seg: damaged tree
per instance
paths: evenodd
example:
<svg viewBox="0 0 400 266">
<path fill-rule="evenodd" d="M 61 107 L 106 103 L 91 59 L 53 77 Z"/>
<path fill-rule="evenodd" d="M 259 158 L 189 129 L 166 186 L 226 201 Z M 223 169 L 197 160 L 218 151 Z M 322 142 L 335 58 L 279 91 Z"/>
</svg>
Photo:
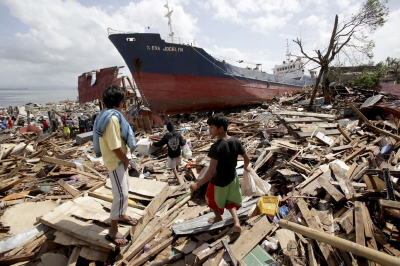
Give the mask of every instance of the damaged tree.
<svg viewBox="0 0 400 266">
<path fill-rule="evenodd" d="M 374 41 L 369 39 L 369 37 L 366 33 L 372 34 L 377 29 L 383 26 L 389 13 L 389 9 L 385 6 L 388 0 L 368 0 L 361 6 L 360 10 L 342 23 L 339 23 L 339 18 L 336 14 L 332 32 L 328 47 L 322 51 L 319 49 L 315 50 L 316 56 L 311 56 L 304 51 L 303 43 L 301 39 L 297 38 L 293 41 L 298 44 L 304 57 L 317 64 L 320 68 L 315 87 L 312 93 L 309 105 L 311 107 L 313 104 L 318 88 L 321 82 L 324 90 L 324 102 L 331 102 L 328 85 L 329 85 L 327 74 L 331 63 L 340 52 L 350 59 L 355 59 L 357 55 L 367 56 L 369 58 L 373 58 L 372 50 L 374 46 Z"/>
</svg>

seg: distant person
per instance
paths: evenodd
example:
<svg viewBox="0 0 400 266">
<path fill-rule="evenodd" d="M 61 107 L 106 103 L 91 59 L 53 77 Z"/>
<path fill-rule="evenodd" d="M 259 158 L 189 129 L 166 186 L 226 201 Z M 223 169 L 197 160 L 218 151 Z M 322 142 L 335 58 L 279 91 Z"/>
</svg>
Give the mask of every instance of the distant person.
<svg viewBox="0 0 400 266">
<path fill-rule="evenodd" d="M 7 128 L 8 128 L 8 121 L 7 117 L 4 117 L 3 121 L 2 122 L 3 125 Z"/>
<path fill-rule="evenodd" d="M 88 118 L 87 116 L 84 117 L 85 121 L 84 119 L 85 124 L 85 128 L 86 132 L 88 132 L 92 131 L 91 128 L 92 127 L 91 122 Z"/>
<path fill-rule="evenodd" d="M 42 121 L 43 129 L 43 133 L 48 132 L 49 132 L 50 128 L 50 127 L 49 123 L 45 120 L 47 119 L 43 119 Z"/>
<path fill-rule="evenodd" d="M 105 165 L 109 172 L 113 197 L 110 213 L 111 226 L 105 238 L 111 242 L 118 246 L 126 246 L 128 243 L 127 239 L 118 231 L 118 223 L 123 222 L 135 227 L 138 223 L 137 219 L 131 217 L 126 214 L 128 205 L 129 195 L 129 180 L 128 169 L 130 162 L 126 154 L 128 144 L 131 154 L 136 148 L 135 135 L 127 121 L 120 112 L 123 106 L 125 95 L 123 89 L 117 86 L 110 86 L 103 92 L 103 101 L 106 107 L 97 117 L 94 125 L 93 144 L 96 157 L 102 157 Z"/>
<path fill-rule="evenodd" d="M 10 129 L 13 128 L 13 122 L 10 117 L 7 117 L 8 127 L 6 128 Z"/>
<path fill-rule="evenodd" d="M 64 136 L 66 139 L 67 141 L 68 139 L 69 141 L 71 132 L 69 124 L 66 122 L 66 120 L 67 122 L 66 117 L 62 117 L 62 124 Z"/>
<path fill-rule="evenodd" d="M 66 119 L 66 123 L 67 123 L 70 129 L 70 130 L 71 135 L 74 129 L 74 123 L 71 117 L 68 115 Z"/>
<path fill-rule="evenodd" d="M 78 121 L 79 133 L 85 133 L 86 129 L 85 131 L 85 120 L 83 118 L 79 117 L 78 116 Z"/>
<path fill-rule="evenodd" d="M 182 137 L 180 133 L 176 131 L 174 126 L 172 122 L 167 122 L 167 129 L 169 132 L 163 136 L 159 142 L 154 142 L 153 145 L 155 147 L 161 147 L 167 144 L 168 149 L 168 153 L 167 166 L 173 170 L 175 177 L 178 181 L 181 186 L 184 181 L 181 181 L 178 175 L 179 166 L 181 162 L 181 151 L 180 146 L 184 146 L 186 142 Z"/>
<path fill-rule="evenodd" d="M 190 186 L 191 192 L 195 191 L 208 182 L 208 186 L 206 194 L 206 200 L 209 206 L 214 212 L 216 218 L 208 220 L 211 224 L 223 220 L 222 215 L 226 207 L 231 214 L 234 221 L 233 232 L 241 232 L 240 222 L 238 218 L 237 211 L 242 205 L 242 198 L 241 189 L 236 171 L 237 159 L 240 154 L 244 159 L 244 169 L 248 170 L 249 158 L 245 151 L 243 146 L 238 139 L 227 135 L 228 119 L 222 114 L 216 114 L 208 119 L 207 123 L 212 137 L 217 136 L 218 140 L 212 145 L 208 154 L 211 159 L 209 168 L 202 179 L 197 182 L 192 183 Z"/>
</svg>

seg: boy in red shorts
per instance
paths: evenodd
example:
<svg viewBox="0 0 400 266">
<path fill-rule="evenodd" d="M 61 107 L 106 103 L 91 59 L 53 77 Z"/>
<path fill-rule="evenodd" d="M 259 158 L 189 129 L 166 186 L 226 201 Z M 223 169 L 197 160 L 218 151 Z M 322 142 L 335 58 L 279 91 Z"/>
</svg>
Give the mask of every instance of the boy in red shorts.
<svg viewBox="0 0 400 266">
<path fill-rule="evenodd" d="M 213 137 L 217 136 L 217 141 L 211 147 L 208 155 L 211 159 L 209 168 L 204 177 L 197 182 L 191 184 L 190 189 L 193 192 L 209 181 L 206 194 L 206 198 L 208 205 L 214 212 L 216 218 L 208 220 L 211 223 L 222 221 L 222 215 L 226 207 L 232 215 L 234 221 L 233 232 L 241 232 L 240 222 L 236 211 L 242 206 L 242 196 L 239 181 L 236 173 L 236 169 L 238 154 L 244 158 L 244 169 L 247 169 L 249 162 L 249 158 L 245 151 L 243 146 L 238 139 L 227 135 L 228 120 L 223 114 L 216 114 L 208 119 L 207 123 L 210 128 L 210 133 Z"/>
</svg>

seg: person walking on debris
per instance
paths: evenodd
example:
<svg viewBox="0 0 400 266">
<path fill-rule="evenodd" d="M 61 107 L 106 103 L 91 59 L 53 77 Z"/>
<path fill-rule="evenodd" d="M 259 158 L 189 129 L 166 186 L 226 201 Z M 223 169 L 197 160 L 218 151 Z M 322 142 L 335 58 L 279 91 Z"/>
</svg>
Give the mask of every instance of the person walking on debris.
<svg viewBox="0 0 400 266">
<path fill-rule="evenodd" d="M 8 129 L 14 128 L 13 127 L 13 122 L 10 117 L 7 117 L 8 123 Z"/>
<path fill-rule="evenodd" d="M 62 119 L 63 132 L 66 139 L 69 140 L 71 131 L 70 130 L 69 123 L 68 125 L 66 121 L 67 117 L 65 114 L 63 114 Z"/>
<path fill-rule="evenodd" d="M 208 155 L 211 159 L 209 168 L 203 178 L 189 186 L 192 192 L 193 192 L 209 181 L 206 196 L 206 200 L 210 208 L 214 211 L 215 217 L 209 220 L 210 223 L 218 222 L 223 220 L 222 215 L 224 212 L 224 208 L 228 209 L 232 216 L 234 221 L 233 232 L 240 233 L 241 229 L 237 211 L 242 205 L 242 198 L 241 189 L 236 171 L 237 159 L 240 154 L 244 159 L 244 169 L 248 169 L 249 162 L 249 158 L 245 151 L 243 146 L 240 141 L 236 138 L 228 136 L 227 132 L 228 122 L 227 118 L 222 114 L 216 114 L 208 119 L 207 123 L 209 126 L 210 133 L 213 137 L 217 136 L 217 140 L 211 147 Z"/>
<path fill-rule="evenodd" d="M 79 133 L 85 133 L 85 120 L 83 118 L 79 117 L 78 118 L 78 123 L 79 129 Z"/>
<path fill-rule="evenodd" d="M 109 177 L 111 181 L 113 200 L 110 213 L 111 223 L 111 227 L 105 238 L 109 241 L 119 246 L 126 246 L 128 242 L 121 233 L 118 232 L 118 223 L 123 222 L 136 227 L 138 220 L 126 215 L 128 205 L 129 181 L 128 168 L 130 163 L 126 153 L 128 144 L 131 154 L 136 148 L 136 143 L 134 138 L 134 134 L 131 127 L 120 112 L 124 102 L 125 94 L 122 88 L 115 86 L 110 86 L 103 92 L 103 102 L 106 107 L 97 117 L 94 124 L 93 137 L 94 151 L 97 157 L 103 157 L 103 161 L 109 172 Z"/>
<path fill-rule="evenodd" d="M 176 131 L 174 126 L 172 122 L 167 122 L 167 129 L 169 132 L 165 134 L 159 142 L 154 142 L 153 145 L 155 147 L 161 147 L 167 144 L 168 149 L 168 153 L 167 166 L 173 170 L 175 177 L 178 181 L 181 186 L 183 184 L 183 180 L 180 179 L 178 172 L 179 166 L 181 162 L 181 151 L 180 146 L 184 146 L 186 144 L 186 140 L 183 139 L 180 133 Z"/>
<path fill-rule="evenodd" d="M 92 131 L 91 130 L 91 123 L 86 115 L 84 118 L 85 127 L 85 131 L 88 132 Z"/>
<path fill-rule="evenodd" d="M 43 129 L 43 133 L 48 132 L 50 127 L 49 123 L 45 120 L 47 119 L 43 119 L 42 121 Z"/>
</svg>

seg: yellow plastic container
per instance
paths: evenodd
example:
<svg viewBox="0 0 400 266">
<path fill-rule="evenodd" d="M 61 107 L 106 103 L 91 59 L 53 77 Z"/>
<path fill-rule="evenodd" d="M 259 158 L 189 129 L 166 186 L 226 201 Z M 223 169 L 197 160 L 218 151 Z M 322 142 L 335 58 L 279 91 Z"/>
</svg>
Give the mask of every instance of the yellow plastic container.
<svg viewBox="0 0 400 266">
<path fill-rule="evenodd" d="M 260 198 L 257 205 L 261 213 L 271 215 L 275 215 L 277 211 L 279 202 L 279 197 L 277 196 L 264 196 Z"/>
</svg>

